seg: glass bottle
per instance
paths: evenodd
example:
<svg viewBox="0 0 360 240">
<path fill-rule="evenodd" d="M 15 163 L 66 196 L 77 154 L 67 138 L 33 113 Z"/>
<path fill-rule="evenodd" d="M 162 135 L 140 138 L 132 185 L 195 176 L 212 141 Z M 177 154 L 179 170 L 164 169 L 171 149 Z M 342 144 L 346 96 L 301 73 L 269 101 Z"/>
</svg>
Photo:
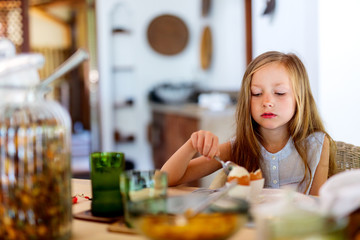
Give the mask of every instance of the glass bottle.
<svg viewBox="0 0 360 240">
<path fill-rule="evenodd" d="M 37 69 L 43 62 L 43 56 L 36 54 L 21 54 L 0 58 L 0 177 L 0 235 L 2 239 L 69 239 L 71 234 L 72 205 L 71 196 L 71 123 L 69 113 L 57 102 L 45 100 L 43 92 L 37 92 L 34 87 L 39 81 Z"/>
</svg>

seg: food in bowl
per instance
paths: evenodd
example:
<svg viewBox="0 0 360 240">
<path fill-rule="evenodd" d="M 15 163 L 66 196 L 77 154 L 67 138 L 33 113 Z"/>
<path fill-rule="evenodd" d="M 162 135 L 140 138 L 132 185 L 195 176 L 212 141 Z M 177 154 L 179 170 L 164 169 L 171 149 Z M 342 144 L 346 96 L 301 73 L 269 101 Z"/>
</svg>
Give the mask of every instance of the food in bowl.
<svg viewBox="0 0 360 240">
<path fill-rule="evenodd" d="M 257 169 L 255 172 L 251 172 L 250 175 L 250 181 L 259 180 L 263 178 L 262 175 L 261 169 Z"/>
<path fill-rule="evenodd" d="M 164 214 L 158 215 L 145 215 L 140 218 L 137 224 L 140 231 L 149 238 L 155 240 L 202 240 L 225 239 L 227 238 L 236 232 L 246 223 L 247 219 L 246 214 L 232 213 L 225 213 L 215 212 L 213 213 L 201 213 L 193 217 L 185 219 L 187 221 L 176 221 L 180 217 L 177 215 Z"/>
<path fill-rule="evenodd" d="M 233 167 L 229 173 L 228 177 L 227 178 L 227 182 L 232 182 L 230 181 L 236 180 L 238 184 L 238 185 L 242 185 L 249 186 L 250 184 L 250 175 L 248 171 L 243 167 L 239 166 L 235 166 L 237 167 Z"/>
<path fill-rule="evenodd" d="M 232 197 L 249 199 L 253 200 L 257 198 L 263 188 L 264 184 L 264 178 L 263 178 L 261 170 L 259 169 L 254 172 L 249 173 L 246 169 L 240 166 L 237 166 L 232 169 L 229 174 L 227 178 L 227 183 L 236 180 L 237 182 L 239 184 L 229 191 L 229 195 Z"/>
</svg>

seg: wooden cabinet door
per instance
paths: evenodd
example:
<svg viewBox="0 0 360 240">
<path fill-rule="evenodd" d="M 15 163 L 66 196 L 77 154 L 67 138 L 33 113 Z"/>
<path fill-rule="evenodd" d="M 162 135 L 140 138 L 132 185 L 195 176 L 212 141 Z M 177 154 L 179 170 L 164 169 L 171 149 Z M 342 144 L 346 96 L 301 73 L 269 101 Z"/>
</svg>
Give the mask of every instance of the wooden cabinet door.
<svg viewBox="0 0 360 240">
<path fill-rule="evenodd" d="M 153 155 L 153 159 L 155 168 L 161 168 L 168 158 L 189 139 L 192 133 L 198 130 L 198 120 L 195 118 L 186 117 L 178 115 L 153 112 L 153 122 L 151 128 L 150 141 L 152 145 Z"/>
</svg>

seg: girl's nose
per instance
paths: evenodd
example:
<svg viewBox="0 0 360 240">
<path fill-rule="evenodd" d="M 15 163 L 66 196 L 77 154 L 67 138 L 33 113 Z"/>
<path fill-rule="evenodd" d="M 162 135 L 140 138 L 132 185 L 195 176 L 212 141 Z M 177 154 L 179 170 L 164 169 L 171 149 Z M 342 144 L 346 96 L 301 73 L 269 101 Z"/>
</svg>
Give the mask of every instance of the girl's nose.
<svg viewBox="0 0 360 240">
<path fill-rule="evenodd" d="M 272 99 L 269 97 L 265 97 L 263 101 L 263 107 L 268 107 L 272 108 L 274 105 Z"/>
<path fill-rule="evenodd" d="M 272 108 L 274 106 L 273 103 L 272 103 L 268 101 L 264 101 L 263 105 L 264 107 L 268 107 Z"/>
</svg>

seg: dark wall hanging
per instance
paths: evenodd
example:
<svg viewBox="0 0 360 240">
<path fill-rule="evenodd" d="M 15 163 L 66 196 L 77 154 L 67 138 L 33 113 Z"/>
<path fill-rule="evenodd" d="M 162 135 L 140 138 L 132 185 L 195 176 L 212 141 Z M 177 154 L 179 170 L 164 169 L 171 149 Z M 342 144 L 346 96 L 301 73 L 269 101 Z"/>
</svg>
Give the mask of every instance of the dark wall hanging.
<svg viewBox="0 0 360 240">
<path fill-rule="evenodd" d="M 211 9 L 211 0 L 202 0 L 202 15 L 203 17 L 207 17 L 208 16 Z"/>
<path fill-rule="evenodd" d="M 201 43 L 200 54 L 201 68 L 205 70 L 209 68 L 211 63 L 212 57 L 212 37 L 211 30 L 209 26 L 206 26 L 203 31 L 202 36 Z"/>
<path fill-rule="evenodd" d="M 189 37 L 189 32 L 187 27 L 183 20 L 176 16 L 170 15 L 160 15 L 151 21 L 148 27 L 147 31 L 147 35 L 148 41 L 153 50 L 161 54 L 166 55 L 174 55 L 179 53 L 183 51 L 187 45 Z"/>
</svg>

